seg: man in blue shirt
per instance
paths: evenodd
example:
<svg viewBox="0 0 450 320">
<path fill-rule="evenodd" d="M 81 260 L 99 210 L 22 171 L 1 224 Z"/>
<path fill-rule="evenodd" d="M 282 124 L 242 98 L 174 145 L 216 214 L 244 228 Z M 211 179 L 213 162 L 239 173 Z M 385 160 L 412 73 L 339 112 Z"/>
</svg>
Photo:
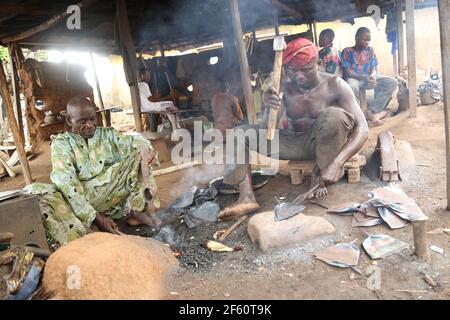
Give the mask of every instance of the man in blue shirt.
<svg viewBox="0 0 450 320">
<path fill-rule="evenodd" d="M 369 120 L 369 124 L 374 126 L 383 124 L 374 115 L 382 112 L 386 107 L 397 87 L 397 81 L 389 77 L 377 74 L 377 68 L 378 62 L 373 48 L 369 46 L 371 39 L 371 34 L 369 28 L 362 27 L 357 30 L 355 37 L 355 46 L 351 47 L 345 48 L 342 53 L 344 73 L 344 77 L 351 87 L 358 101 L 360 87 L 374 88 L 374 98 L 373 103 L 368 103 L 368 111 L 365 117 Z"/>
</svg>

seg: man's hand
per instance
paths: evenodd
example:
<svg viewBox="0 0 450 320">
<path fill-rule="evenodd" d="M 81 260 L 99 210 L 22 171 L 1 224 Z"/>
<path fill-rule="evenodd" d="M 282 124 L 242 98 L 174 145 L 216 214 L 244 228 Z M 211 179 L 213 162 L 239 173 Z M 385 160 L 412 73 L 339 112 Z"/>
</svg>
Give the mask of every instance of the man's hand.
<svg viewBox="0 0 450 320">
<path fill-rule="evenodd" d="M 372 85 L 376 85 L 376 80 L 375 76 L 369 76 L 368 81 L 369 84 Z"/>
<path fill-rule="evenodd" d="M 335 160 L 333 160 L 327 167 L 322 170 L 320 175 L 322 181 L 326 183 L 324 184 L 334 183 L 336 182 L 343 176 L 344 172 L 343 164 L 342 164 Z"/>
<path fill-rule="evenodd" d="M 279 109 L 281 105 L 281 100 L 278 94 L 278 93 L 274 87 L 269 87 L 268 89 L 264 91 L 263 96 L 263 105 L 270 108 Z"/>
<path fill-rule="evenodd" d="M 99 228 L 100 231 L 105 231 L 114 234 L 121 234 L 115 222 L 110 218 L 101 213 L 97 213 L 94 221 L 95 225 Z"/>
</svg>

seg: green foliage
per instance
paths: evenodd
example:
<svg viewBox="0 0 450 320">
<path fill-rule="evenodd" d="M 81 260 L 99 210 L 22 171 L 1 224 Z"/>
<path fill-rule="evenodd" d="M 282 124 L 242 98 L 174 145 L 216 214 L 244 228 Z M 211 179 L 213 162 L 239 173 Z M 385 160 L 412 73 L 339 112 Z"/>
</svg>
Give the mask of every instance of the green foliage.
<svg viewBox="0 0 450 320">
<path fill-rule="evenodd" d="M 8 57 L 9 57 L 8 53 L 8 49 L 6 47 L 0 46 L 0 60 L 3 62 L 8 61 Z"/>
</svg>

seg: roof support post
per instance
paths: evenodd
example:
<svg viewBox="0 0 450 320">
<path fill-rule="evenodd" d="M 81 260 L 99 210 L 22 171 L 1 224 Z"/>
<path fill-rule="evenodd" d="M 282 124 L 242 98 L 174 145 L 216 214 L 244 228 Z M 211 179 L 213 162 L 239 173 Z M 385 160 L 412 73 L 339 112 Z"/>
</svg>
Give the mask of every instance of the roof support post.
<svg viewBox="0 0 450 320">
<path fill-rule="evenodd" d="M 141 108 L 139 91 L 137 81 L 138 76 L 137 71 L 137 61 L 135 47 L 131 33 L 125 1 L 123 0 L 117 0 L 116 13 L 116 22 L 117 26 L 116 31 L 117 31 L 116 35 L 117 43 L 123 59 L 123 63 L 126 79 L 130 89 L 135 127 L 137 132 L 142 132 L 143 130 L 141 118 Z"/>
<path fill-rule="evenodd" d="M 230 0 L 233 27 L 239 60 L 241 75 L 241 79 L 244 92 L 246 107 L 248 119 L 250 124 L 256 124 L 256 114 L 251 85 L 250 73 L 247 56 L 244 43 L 241 23 L 238 4 L 237 0 Z"/>
<path fill-rule="evenodd" d="M 398 51 L 398 73 L 400 76 L 403 74 L 404 68 L 404 55 L 405 51 L 404 42 L 404 35 L 403 14 L 403 0 L 396 0 L 397 20 L 397 29 Z"/>
<path fill-rule="evenodd" d="M 406 0 L 406 26 L 407 48 L 408 74 L 409 103 L 410 117 L 415 118 L 417 117 L 417 113 L 416 76 L 416 68 L 415 45 L 415 35 L 414 12 L 414 0 Z"/>
<path fill-rule="evenodd" d="M 440 33 L 441 53 L 442 69 L 443 81 L 444 103 L 445 126 L 446 146 L 446 159 L 447 181 L 447 210 L 450 210 L 450 27 L 448 23 L 450 16 L 450 0 L 439 0 L 438 3 L 439 17 Z"/>
</svg>

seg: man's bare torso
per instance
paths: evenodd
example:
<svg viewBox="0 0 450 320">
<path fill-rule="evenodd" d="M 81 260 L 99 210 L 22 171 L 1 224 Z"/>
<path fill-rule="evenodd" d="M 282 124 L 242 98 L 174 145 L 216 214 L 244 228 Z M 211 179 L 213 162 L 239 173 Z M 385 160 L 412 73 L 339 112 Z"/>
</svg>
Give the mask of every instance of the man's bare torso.
<svg viewBox="0 0 450 320">
<path fill-rule="evenodd" d="M 338 95 L 339 95 L 337 82 L 341 80 L 334 76 L 323 72 L 319 72 L 318 75 L 319 84 L 311 90 L 302 91 L 295 82 L 284 82 L 282 91 L 285 93 L 283 99 L 285 106 L 287 115 L 293 126 L 295 131 L 300 132 L 305 132 L 310 130 L 314 124 L 315 120 L 317 119 L 324 109 L 330 106 L 338 106 Z"/>
</svg>

